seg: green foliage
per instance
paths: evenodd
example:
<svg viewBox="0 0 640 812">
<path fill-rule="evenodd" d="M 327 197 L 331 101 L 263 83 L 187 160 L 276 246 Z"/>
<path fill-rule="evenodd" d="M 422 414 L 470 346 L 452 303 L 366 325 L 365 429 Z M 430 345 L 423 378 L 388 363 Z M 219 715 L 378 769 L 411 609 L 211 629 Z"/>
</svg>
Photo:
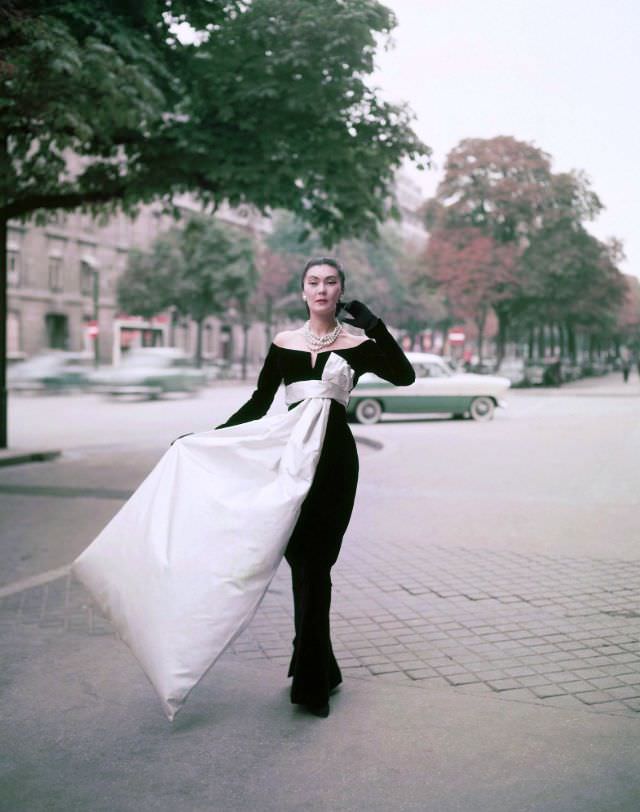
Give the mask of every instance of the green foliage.
<svg viewBox="0 0 640 812">
<path fill-rule="evenodd" d="M 606 246 L 586 231 L 580 224 L 564 219 L 546 226 L 533 237 L 522 256 L 521 263 L 527 282 L 524 294 L 525 303 L 521 310 L 523 319 L 540 319 L 542 313 L 550 323 L 565 322 L 600 332 L 611 330 L 615 326 L 618 310 L 624 301 L 626 290 L 623 276 L 618 271 Z"/>
<path fill-rule="evenodd" d="M 131 255 L 128 266 L 119 280 L 117 292 L 119 307 L 128 312 L 148 317 L 173 306 L 179 314 L 194 319 L 198 325 L 198 363 L 201 357 L 201 330 L 204 319 L 208 316 L 221 314 L 234 304 L 243 314 L 257 283 L 252 245 L 249 240 L 210 217 L 197 216 L 191 218 L 183 228 L 174 227 L 157 238 L 147 254 L 137 252 Z"/>
<path fill-rule="evenodd" d="M 388 187 L 403 156 L 427 159 L 429 151 L 412 132 L 409 110 L 380 101 L 365 80 L 372 70 L 377 37 L 387 35 L 395 23 L 392 13 L 376 0 L 255 0 L 251 2 L 208 0 L 127 3 L 104 0 L 11 0 L 0 11 L 0 218 L 28 216 L 39 210 L 108 207 L 132 211 L 139 202 L 161 199 L 168 205 L 175 193 L 194 192 L 207 205 L 223 202 L 290 209 L 331 242 L 363 230 L 372 230 L 386 216 Z M 172 22 L 187 22 L 198 30 L 199 45 L 181 43 L 170 28 Z"/>
</svg>

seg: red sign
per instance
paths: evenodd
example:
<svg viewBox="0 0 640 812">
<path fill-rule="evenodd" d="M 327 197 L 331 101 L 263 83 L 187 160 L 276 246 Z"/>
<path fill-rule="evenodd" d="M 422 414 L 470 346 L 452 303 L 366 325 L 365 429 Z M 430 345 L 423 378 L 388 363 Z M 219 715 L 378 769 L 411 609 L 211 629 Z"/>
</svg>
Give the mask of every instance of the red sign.
<svg viewBox="0 0 640 812">
<path fill-rule="evenodd" d="M 88 321 L 87 324 L 87 333 L 90 338 L 96 338 L 99 333 L 99 327 L 96 321 Z"/>
<path fill-rule="evenodd" d="M 448 333 L 448 338 L 450 343 L 456 344 L 460 344 L 464 343 L 465 339 L 465 335 L 464 328 L 459 327 L 455 327 L 450 329 Z"/>
</svg>

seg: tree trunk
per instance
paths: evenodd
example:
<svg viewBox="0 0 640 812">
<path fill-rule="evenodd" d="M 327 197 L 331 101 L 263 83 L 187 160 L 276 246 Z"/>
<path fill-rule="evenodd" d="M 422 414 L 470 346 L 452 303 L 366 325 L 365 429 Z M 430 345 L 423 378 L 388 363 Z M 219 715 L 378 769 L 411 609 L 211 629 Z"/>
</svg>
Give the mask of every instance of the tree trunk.
<svg viewBox="0 0 640 812">
<path fill-rule="evenodd" d="M 528 344 L 528 358 L 531 362 L 534 358 L 535 352 L 535 328 L 532 326 L 529 327 Z"/>
<path fill-rule="evenodd" d="M 8 230 L 6 219 L 0 219 L 0 448 L 7 448 L 8 441 L 6 367 L 7 348 L 6 343 L 7 308 L 7 239 Z M 7 142 L 2 142 L 5 147 Z"/>
<path fill-rule="evenodd" d="M 500 368 L 501 364 L 504 359 L 506 346 L 508 335 L 509 321 L 507 313 L 503 311 L 497 311 L 498 321 L 498 333 L 496 345 L 496 356 L 497 358 L 496 369 Z"/>
<path fill-rule="evenodd" d="M 487 316 L 486 311 L 483 311 L 475 321 L 478 335 L 478 363 L 481 367 L 483 360 L 483 354 L 484 332 Z"/>
<path fill-rule="evenodd" d="M 243 336 L 242 363 L 241 361 L 241 377 L 244 382 L 247 377 L 248 348 L 248 340 L 249 324 L 245 319 L 242 324 Z"/>
<path fill-rule="evenodd" d="M 567 340 L 567 351 L 573 365 L 576 363 L 576 338 L 575 331 L 573 327 L 570 322 L 567 322 L 565 327 Z"/>
<path fill-rule="evenodd" d="M 265 315 L 265 334 L 267 347 L 271 344 L 272 339 L 273 319 L 273 297 L 268 294 L 266 298 Z"/>
<path fill-rule="evenodd" d="M 545 327 L 543 324 L 539 324 L 537 328 L 538 340 L 538 359 L 540 360 L 544 359 L 545 355 Z"/>
<path fill-rule="evenodd" d="M 202 347 L 203 339 L 204 317 L 203 317 L 196 320 L 197 331 L 196 334 L 196 353 L 195 360 L 196 366 L 199 370 L 202 366 Z"/>
</svg>

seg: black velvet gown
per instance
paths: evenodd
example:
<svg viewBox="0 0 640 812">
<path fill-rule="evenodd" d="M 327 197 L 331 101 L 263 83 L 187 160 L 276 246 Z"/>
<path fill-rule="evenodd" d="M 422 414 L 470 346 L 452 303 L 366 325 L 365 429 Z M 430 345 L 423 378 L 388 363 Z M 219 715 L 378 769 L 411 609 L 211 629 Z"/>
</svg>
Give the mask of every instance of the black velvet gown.
<svg viewBox="0 0 640 812">
<path fill-rule="evenodd" d="M 326 703 L 330 691 L 341 682 L 341 674 L 331 646 L 329 616 L 331 593 L 330 571 L 338 556 L 354 503 L 358 476 L 358 457 L 355 442 L 347 422 L 345 406 L 332 399 L 323 446 L 312 485 L 302 506 L 300 515 L 284 554 L 292 572 L 295 635 L 289 673 L 292 678 L 291 702 L 319 707 Z M 257 387 L 250 399 L 219 428 L 238 424 L 263 417 L 269 409 L 279 385 L 320 378 L 329 353 L 334 352 L 344 358 L 354 371 L 354 386 L 361 374 L 370 371 L 396 385 L 410 385 L 415 379 L 414 371 L 400 347 L 380 320 L 367 334 L 368 340 L 352 348 L 320 351 L 313 366 L 311 352 L 284 348 L 272 344 L 258 379 Z"/>
</svg>

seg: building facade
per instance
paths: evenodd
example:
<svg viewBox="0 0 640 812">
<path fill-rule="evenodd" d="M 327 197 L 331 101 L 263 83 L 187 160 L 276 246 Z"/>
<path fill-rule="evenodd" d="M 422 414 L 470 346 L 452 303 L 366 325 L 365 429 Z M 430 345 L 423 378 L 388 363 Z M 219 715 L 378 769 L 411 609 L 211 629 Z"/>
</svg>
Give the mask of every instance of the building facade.
<svg viewBox="0 0 640 812">
<path fill-rule="evenodd" d="M 9 222 L 7 246 L 8 277 L 7 352 L 9 363 L 52 349 L 93 353 L 96 341 L 100 363 L 118 362 L 131 347 L 168 344 L 180 347 L 189 353 L 194 353 L 196 338 L 195 324 L 178 318 L 170 311 L 149 321 L 119 312 L 116 299 L 117 280 L 126 267 L 130 250 L 146 250 L 158 235 L 172 226 L 175 221 L 157 206 L 143 206 L 135 219 L 119 214 L 103 220 L 75 212 L 54 214 L 44 226 Z M 203 357 L 239 360 L 244 340 L 243 328 L 240 324 L 211 317 L 204 324 Z M 269 220 L 248 207 L 233 209 L 222 206 L 215 216 L 259 240 L 270 228 Z M 256 363 L 264 354 L 265 328 L 255 324 L 247 332 L 249 363 Z M 185 197 L 175 201 L 185 214 L 199 210 L 192 201 Z"/>
<path fill-rule="evenodd" d="M 119 311 L 116 299 L 117 280 L 125 270 L 131 250 L 147 250 L 159 234 L 176 223 L 157 205 L 141 206 L 136 219 L 122 214 L 99 218 L 77 212 L 51 214 L 46 225 L 9 222 L 7 247 L 8 277 L 7 355 L 10 363 L 53 349 L 97 354 L 100 363 L 118 363 L 129 350 L 137 346 L 169 345 L 181 348 L 192 356 L 196 351 L 196 325 L 190 321 L 179 318 L 170 310 L 149 321 Z M 208 318 L 204 324 L 203 358 L 239 362 L 244 352 L 245 330 L 231 310 L 225 318 Z M 426 233 L 418 215 L 422 199 L 419 186 L 401 171 L 396 180 L 396 198 L 401 213 L 400 230 L 407 244 L 420 245 L 426 241 Z M 234 208 L 222 204 L 215 216 L 260 243 L 272 231 L 272 221 L 249 206 Z M 264 356 L 271 337 L 264 324 L 255 323 L 246 332 L 248 364 L 258 364 Z M 198 204 L 188 196 L 180 196 L 173 201 L 185 215 L 200 211 Z M 290 325 L 273 325 L 274 331 Z"/>
</svg>

